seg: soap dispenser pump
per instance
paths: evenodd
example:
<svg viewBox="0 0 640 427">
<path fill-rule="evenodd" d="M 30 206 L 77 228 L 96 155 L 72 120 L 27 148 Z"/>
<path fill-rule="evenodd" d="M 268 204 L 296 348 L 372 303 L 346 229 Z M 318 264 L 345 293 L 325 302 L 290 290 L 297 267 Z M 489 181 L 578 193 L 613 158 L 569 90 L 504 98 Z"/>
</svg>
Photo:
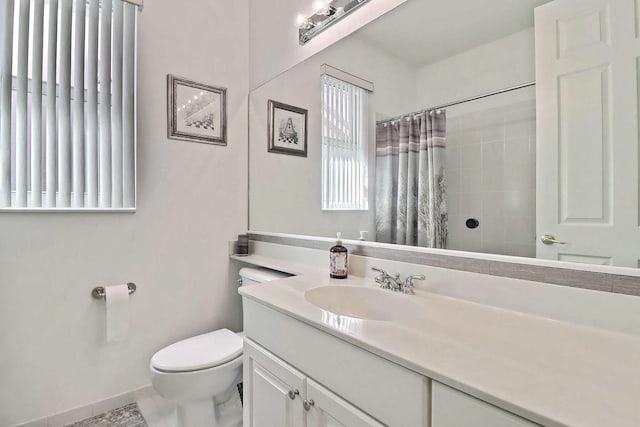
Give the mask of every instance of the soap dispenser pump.
<svg viewBox="0 0 640 427">
<path fill-rule="evenodd" d="M 335 246 L 330 248 L 330 277 L 336 279 L 346 279 L 348 275 L 348 252 L 347 248 L 342 245 L 341 234 L 342 233 L 338 232 Z"/>
</svg>

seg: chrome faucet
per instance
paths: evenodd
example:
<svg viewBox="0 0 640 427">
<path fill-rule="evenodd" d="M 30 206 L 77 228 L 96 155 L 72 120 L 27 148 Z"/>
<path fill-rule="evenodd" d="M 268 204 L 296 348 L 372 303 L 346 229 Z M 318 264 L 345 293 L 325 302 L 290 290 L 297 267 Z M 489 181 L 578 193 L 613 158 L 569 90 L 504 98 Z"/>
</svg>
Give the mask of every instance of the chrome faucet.
<svg viewBox="0 0 640 427">
<path fill-rule="evenodd" d="M 381 289 L 388 289 L 395 292 L 400 292 L 413 295 L 414 293 L 414 287 L 413 280 L 425 280 L 425 275 L 412 275 L 408 277 L 404 281 L 401 281 L 399 272 L 394 276 L 392 276 L 382 269 L 376 267 L 372 267 L 372 270 L 381 273 L 373 279 L 379 284 Z"/>
<path fill-rule="evenodd" d="M 398 273 L 394 276 L 389 275 L 385 270 L 376 267 L 372 267 L 372 270 L 380 273 L 380 275 L 375 278 L 375 282 L 379 284 L 381 289 L 388 289 L 393 291 L 397 291 L 402 288 L 403 284 L 400 280 L 400 274 Z"/>
<path fill-rule="evenodd" d="M 415 294 L 413 280 L 424 280 L 426 279 L 425 275 L 412 275 L 408 277 L 407 277 L 404 282 L 402 287 L 402 291 L 403 293 L 412 295 Z"/>
</svg>

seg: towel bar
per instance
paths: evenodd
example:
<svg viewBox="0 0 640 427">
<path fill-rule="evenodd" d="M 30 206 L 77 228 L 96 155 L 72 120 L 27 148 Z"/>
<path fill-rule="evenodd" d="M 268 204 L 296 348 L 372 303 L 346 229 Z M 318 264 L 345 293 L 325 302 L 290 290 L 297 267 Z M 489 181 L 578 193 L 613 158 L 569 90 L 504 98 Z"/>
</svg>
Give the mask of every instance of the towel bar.
<svg viewBox="0 0 640 427">
<path fill-rule="evenodd" d="M 100 286 L 93 288 L 92 293 L 91 293 L 93 297 L 97 299 L 101 299 L 105 298 L 106 292 L 105 293 L 105 288 L 101 286 Z M 130 295 L 134 293 L 135 292 L 137 288 L 135 284 L 130 282 L 131 283 L 127 283 L 128 291 Z"/>
</svg>

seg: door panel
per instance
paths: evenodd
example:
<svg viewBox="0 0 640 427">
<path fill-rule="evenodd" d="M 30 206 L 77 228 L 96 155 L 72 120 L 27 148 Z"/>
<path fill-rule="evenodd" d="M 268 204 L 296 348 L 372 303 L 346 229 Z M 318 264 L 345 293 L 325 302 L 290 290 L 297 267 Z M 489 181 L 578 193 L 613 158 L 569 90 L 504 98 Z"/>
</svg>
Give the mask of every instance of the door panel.
<svg viewBox="0 0 640 427">
<path fill-rule="evenodd" d="M 245 338 L 244 353 L 244 404 L 243 425 L 253 427 L 271 427 L 275 426 L 290 427 L 304 427 L 304 412 L 302 404 L 305 394 L 305 379 L 304 375 L 251 342 Z M 298 394 L 294 394 L 292 399 L 289 392 L 298 390 Z"/>
<path fill-rule="evenodd" d="M 556 26 L 557 32 L 557 47 L 558 52 L 557 57 L 562 58 L 572 54 L 577 50 L 594 46 L 608 43 L 608 37 L 609 33 L 608 28 L 609 24 L 608 9 L 607 5 L 603 4 L 574 16 L 569 16 L 559 19 Z"/>
<path fill-rule="evenodd" d="M 608 100 L 610 96 L 609 67 L 599 67 L 559 77 L 559 95 L 560 153 L 559 172 L 561 177 L 559 194 L 561 210 L 560 223 L 572 222 L 577 223 L 591 222 L 596 223 L 604 223 L 608 221 L 610 205 L 610 169 L 608 162 L 610 149 Z"/>
<path fill-rule="evenodd" d="M 432 392 L 432 422 L 431 427 L 533 427 L 538 425 L 527 420 L 458 391 L 440 383 L 434 382 Z"/>
<path fill-rule="evenodd" d="M 330 391 L 311 379 L 307 379 L 307 399 L 314 402 L 307 414 L 307 427 L 383 427 L 383 425 Z"/>
<path fill-rule="evenodd" d="M 639 0 L 557 0 L 536 8 L 536 85 L 537 108 L 536 187 L 536 257 L 541 258 L 631 267 L 636 267 L 640 252 L 640 189 L 638 134 L 640 130 L 638 122 L 640 41 L 638 37 Z M 544 244 L 540 238 L 546 234 L 553 235 L 560 243 Z"/>
</svg>

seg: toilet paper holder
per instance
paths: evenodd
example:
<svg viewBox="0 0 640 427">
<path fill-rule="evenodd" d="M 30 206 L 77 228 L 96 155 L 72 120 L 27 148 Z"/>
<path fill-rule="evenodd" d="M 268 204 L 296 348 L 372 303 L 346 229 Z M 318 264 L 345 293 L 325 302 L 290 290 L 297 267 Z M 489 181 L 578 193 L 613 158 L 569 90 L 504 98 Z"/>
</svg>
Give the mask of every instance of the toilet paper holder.
<svg viewBox="0 0 640 427">
<path fill-rule="evenodd" d="M 105 293 L 105 288 L 101 286 L 96 286 L 92 291 L 92 296 L 97 299 L 101 299 L 105 298 L 106 292 Z M 137 288 L 135 284 L 131 282 L 130 281 L 127 285 L 129 295 L 133 294 L 136 290 Z"/>
</svg>

